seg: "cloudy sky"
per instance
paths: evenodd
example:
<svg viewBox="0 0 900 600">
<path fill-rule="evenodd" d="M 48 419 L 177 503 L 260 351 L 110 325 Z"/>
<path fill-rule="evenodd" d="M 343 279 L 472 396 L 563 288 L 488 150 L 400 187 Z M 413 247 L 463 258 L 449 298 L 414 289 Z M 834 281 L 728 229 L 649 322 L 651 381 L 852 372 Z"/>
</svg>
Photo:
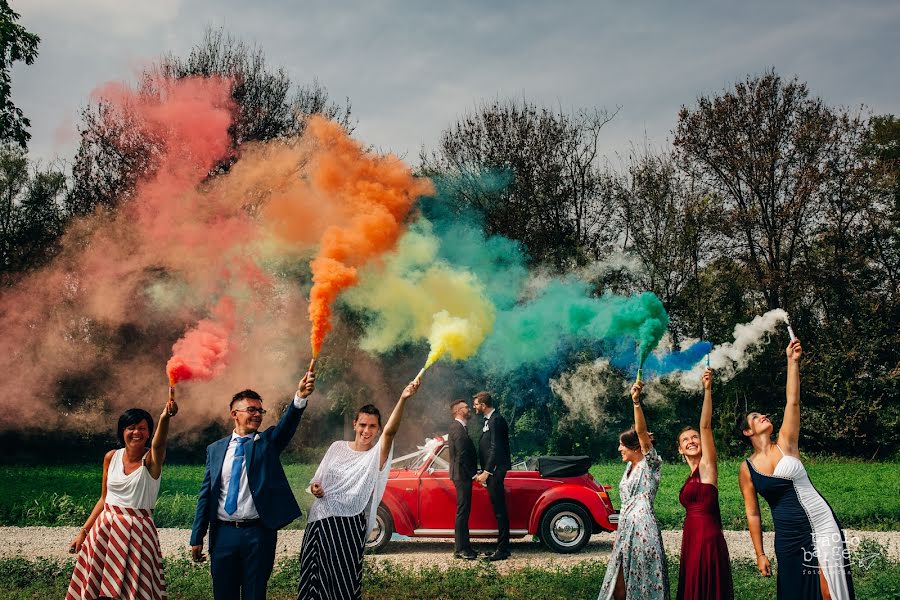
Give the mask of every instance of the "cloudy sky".
<svg viewBox="0 0 900 600">
<path fill-rule="evenodd" d="M 79 111 L 95 87 L 110 80 L 134 80 L 134 74 L 165 51 L 183 55 L 201 38 L 205 25 L 221 26 L 238 37 L 260 44 L 272 66 L 284 66 L 296 83 L 318 79 L 336 99 L 350 98 L 358 125 L 356 136 L 380 149 L 394 151 L 416 163 L 420 147 L 432 148 L 443 128 L 484 99 L 514 97 L 564 108 L 603 107 L 622 110 L 603 132 L 603 150 L 610 155 L 647 136 L 654 145 L 666 143 L 680 106 L 772 67 L 785 76 L 797 75 L 830 104 L 854 107 L 865 103 L 873 112 L 900 114 L 900 55 L 896 41 L 900 25 L 900 4 L 896 0 L 847 2 L 814 0 L 734 2 L 722 0 L 675 2 L 424 1 L 311 2 L 292 0 L 10 0 L 25 27 L 43 38 L 35 65 L 13 70 L 13 99 L 32 121 L 31 154 L 43 160 L 72 157 Z"/>
</svg>

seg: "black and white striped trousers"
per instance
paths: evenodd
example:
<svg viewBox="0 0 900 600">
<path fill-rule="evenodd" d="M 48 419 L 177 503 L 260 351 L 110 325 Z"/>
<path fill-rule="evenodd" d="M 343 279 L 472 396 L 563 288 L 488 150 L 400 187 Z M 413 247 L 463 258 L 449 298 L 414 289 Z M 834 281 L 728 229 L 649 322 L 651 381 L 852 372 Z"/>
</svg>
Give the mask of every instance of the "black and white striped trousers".
<svg viewBox="0 0 900 600">
<path fill-rule="evenodd" d="M 302 544 L 300 564 L 300 575 L 297 600 L 348 600 L 361 598 L 361 585 L 367 521 L 365 512 L 352 517 L 330 517 L 307 524 Z"/>
</svg>

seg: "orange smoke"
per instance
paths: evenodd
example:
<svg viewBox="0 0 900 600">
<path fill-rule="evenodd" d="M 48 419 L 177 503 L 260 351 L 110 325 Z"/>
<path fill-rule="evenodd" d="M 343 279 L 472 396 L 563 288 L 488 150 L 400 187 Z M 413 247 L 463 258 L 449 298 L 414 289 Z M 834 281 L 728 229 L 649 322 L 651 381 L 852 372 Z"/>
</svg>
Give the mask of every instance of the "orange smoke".
<svg viewBox="0 0 900 600">
<path fill-rule="evenodd" d="M 316 195 L 327 202 L 343 206 L 348 217 L 345 221 L 328 227 L 323 234 L 318 253 L 311 263 L 314 284 L 310 293 L 309 315 L 312 324 L 311 341 L 313 356 L 318 355 L 326 335 L 331 329 L 331 305 L 340 292 L 358 281 L 357 268 L 393 248 L 404 229 L 403 220 L 419 196 L 434 193 L 430 180 L 415 177 L 407 166 L 393 155 L 379 156 L 365 151 L 359 143 L 351 139 L 340 125 L 316 116 L 309 121 L 307 133 L 315 139 L 319 147 L 309 172 L 310 185 Z"/>
</svg>

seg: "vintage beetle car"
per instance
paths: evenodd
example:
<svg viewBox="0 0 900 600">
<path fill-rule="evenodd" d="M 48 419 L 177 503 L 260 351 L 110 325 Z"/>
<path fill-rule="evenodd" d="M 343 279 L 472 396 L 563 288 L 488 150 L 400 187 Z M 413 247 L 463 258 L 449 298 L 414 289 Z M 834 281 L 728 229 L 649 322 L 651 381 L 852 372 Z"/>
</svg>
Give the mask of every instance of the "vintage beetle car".
<svg viewBox="0 0 900 600">
<path fill-rule="evenodd" d="M 537 535 L 548 548 L 559 553 L 579 552 L 589 541 L 591 534 L 616 529 L 618 517 L 608 494 L 609 486 L 598 484 L 588 472 L 590 457 L 541 457 L 516 464 L 505 479 L 511 538 L 521 538 L 528 534 Z M 456 503 L 455 487 L 449 477 L 449 449 L 444 435 L 430 440 L 417 452 L 394 459 L 385 493 L 377 511 L 376 525 L 367 542 L 367 548 L 376 551 L 386 547 L 394 533 L 410 537 L 453 538 Z M 472 509 L 469 522 L 472 539 L 497 537 L 497 526 L 486 488 L 473 481 Z"/>
</svg>

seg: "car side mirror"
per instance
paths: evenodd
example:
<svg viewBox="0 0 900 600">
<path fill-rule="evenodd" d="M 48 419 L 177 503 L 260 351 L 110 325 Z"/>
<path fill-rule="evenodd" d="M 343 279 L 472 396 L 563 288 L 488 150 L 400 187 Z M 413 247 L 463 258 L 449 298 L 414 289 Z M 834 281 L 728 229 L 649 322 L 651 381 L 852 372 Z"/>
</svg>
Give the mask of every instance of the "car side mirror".
<svg viewBox="0 0 900 600">
<path fill-rule="evenodd" d="M 427 470 L 428 475 L 433 475 L 435 469 L 433 466 L 429 466 L 429 467 Z"/>
</svg>

